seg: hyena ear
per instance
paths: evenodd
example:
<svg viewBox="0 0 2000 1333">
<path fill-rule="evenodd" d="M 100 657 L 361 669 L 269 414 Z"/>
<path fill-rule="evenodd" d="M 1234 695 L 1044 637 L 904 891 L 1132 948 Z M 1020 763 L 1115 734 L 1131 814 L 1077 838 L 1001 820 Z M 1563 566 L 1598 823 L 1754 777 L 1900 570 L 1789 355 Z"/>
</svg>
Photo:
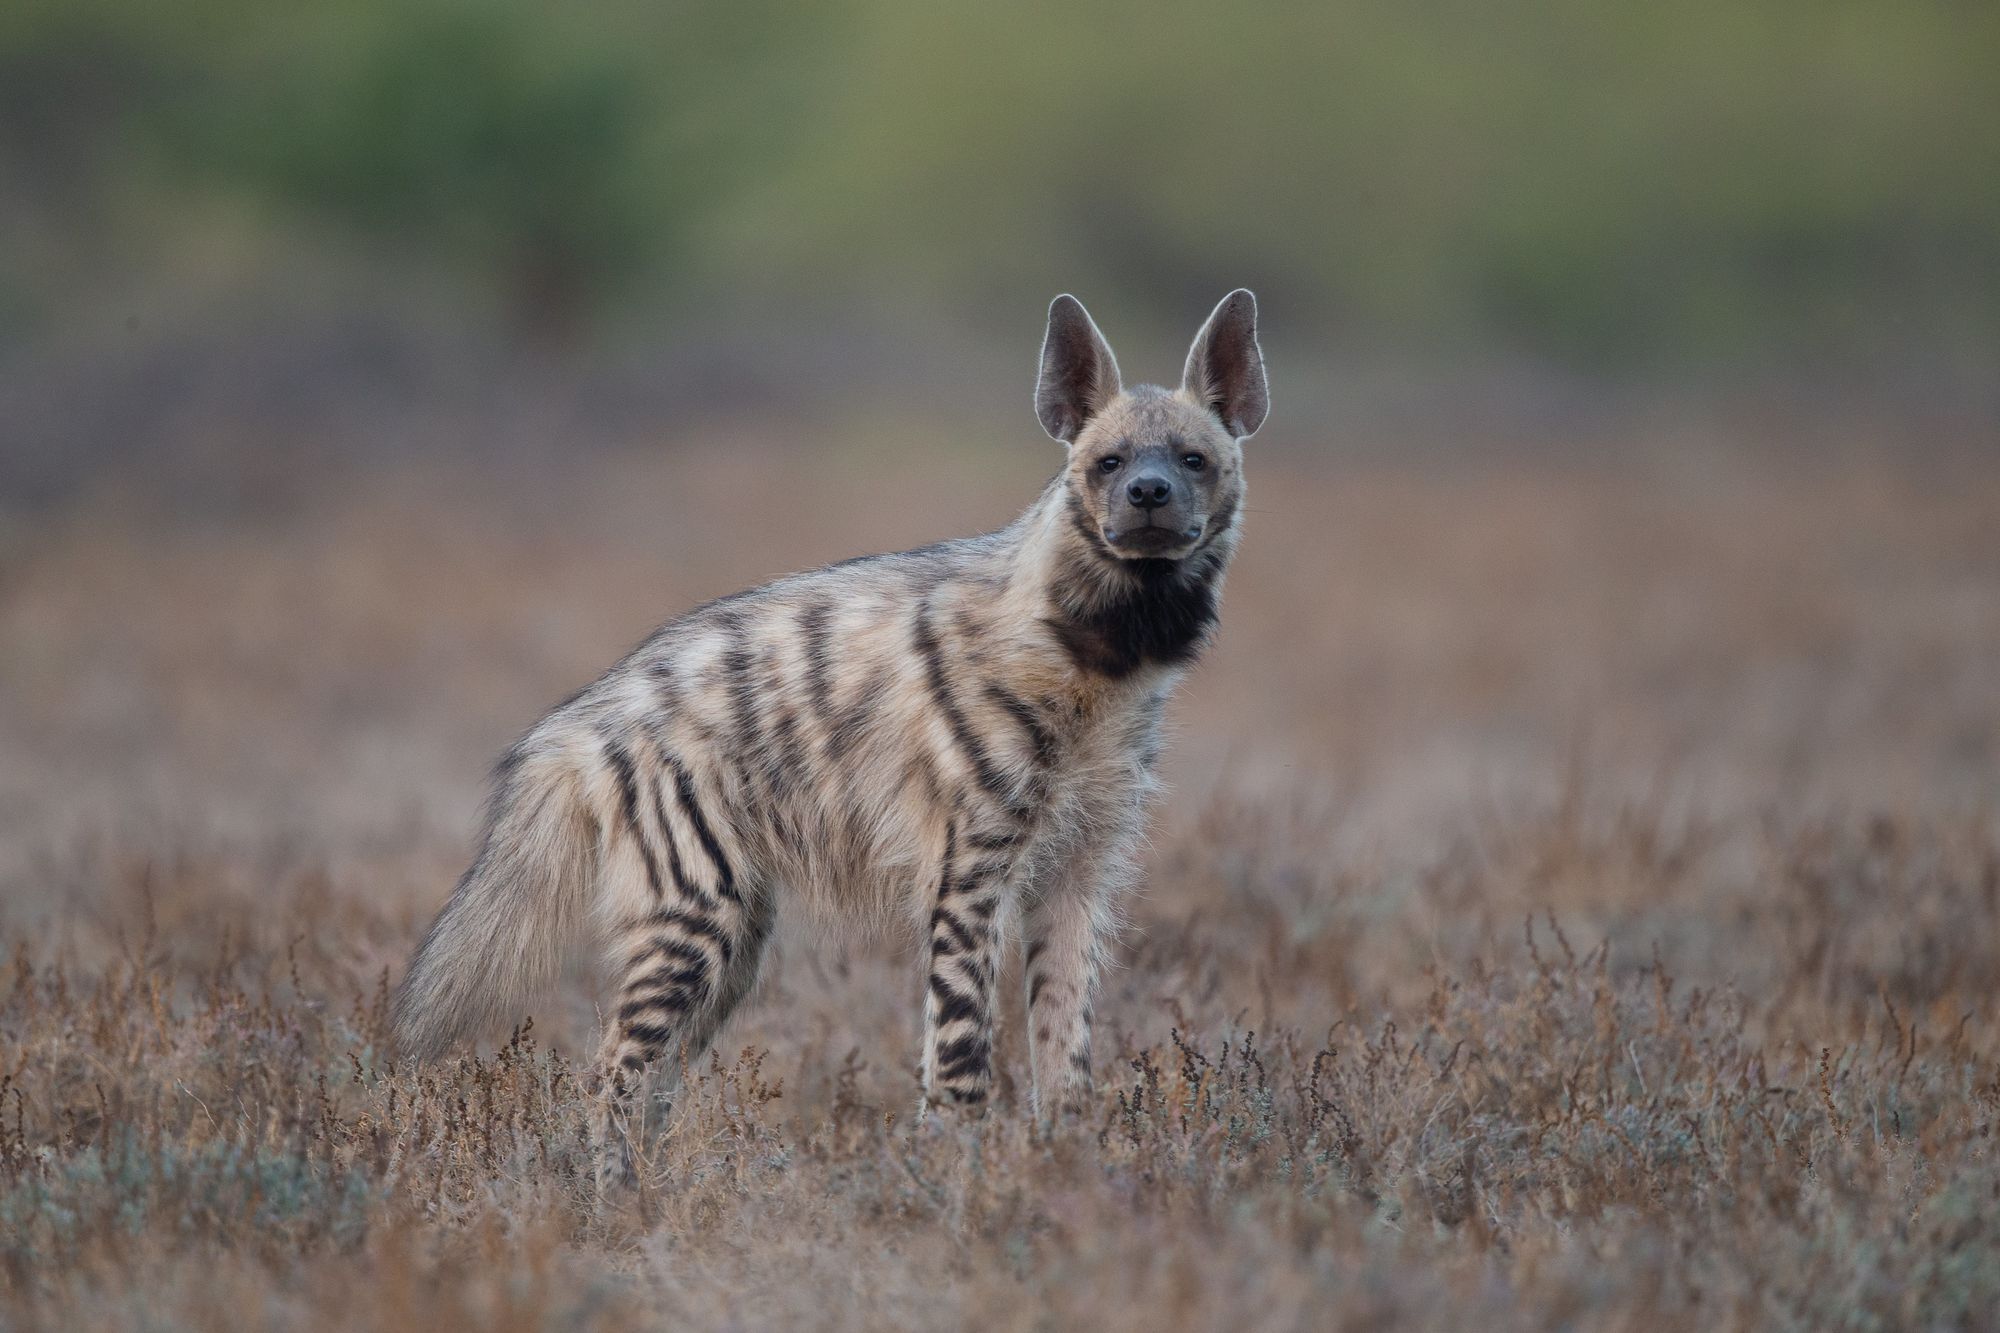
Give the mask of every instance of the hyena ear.
<svg viewBox="0 0 2000 1333">
<path fill-rule="evenodd" d="M 1037 414 L 1048 435 L 1067 444 L 1073 442 L 1087 421 L 1121 392 L 1121 380 L 1113 352 L 1084 307 L 1075 297 L 1064 293 L 1051 302 L 1035 397 Z"/>
<path fill-rule="evenodd" d="M 1268 387 L 1261 350 L 1256 335 L 1257 300 L 1249 290 L 1238 288 L 1220 301 L 1194 340 L 1184 370 L 1182 391 L 1215 413 L 1232 436 L 1240 439 L 1255 433 L 1265 421 L 1269 407 Z"/>
</svg>

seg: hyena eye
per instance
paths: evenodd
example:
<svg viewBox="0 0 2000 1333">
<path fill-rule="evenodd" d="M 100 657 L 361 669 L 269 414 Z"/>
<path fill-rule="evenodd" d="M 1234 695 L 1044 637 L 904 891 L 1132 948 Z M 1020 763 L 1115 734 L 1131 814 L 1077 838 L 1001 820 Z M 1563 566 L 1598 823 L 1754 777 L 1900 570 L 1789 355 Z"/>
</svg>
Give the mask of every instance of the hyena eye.
<svg viewBox="0 0 2000 1333">
<path fill-rule="evenodd" d="M 1188 470 L 1197 472 L 1202 470 L 1206 464 L 1206 459 L 1200 454 L 1191 452 L 1183 456 L 1182 463 Z"/>
<path fill-rule="evenodd" d="M 1115 472 L 1122 464 L 1122 459 L 1115 455 L 1102 458 L 1098 465 L 1101 471 L 1105 473 Z"/>
</svg>

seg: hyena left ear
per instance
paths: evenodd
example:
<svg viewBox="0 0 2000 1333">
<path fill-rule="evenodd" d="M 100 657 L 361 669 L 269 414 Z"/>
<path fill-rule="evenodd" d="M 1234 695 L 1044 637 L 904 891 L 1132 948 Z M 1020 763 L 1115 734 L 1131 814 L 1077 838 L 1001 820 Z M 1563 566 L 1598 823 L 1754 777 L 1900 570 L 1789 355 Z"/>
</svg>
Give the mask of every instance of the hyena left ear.
<svg viewBox="0 0 2000 1333">
<path fill-rule="evenodd" d="M 1117 396 L 1123 386 L 1112 350 L 1083 306 L 1073 295 L 1061 294 L 1050 305 L 1035 398 L 1038 417 L 1049 435 L 1067 444 L 1074 441 L 1086 422 Z"/>
<path fill-rule="evenodd" d="M 1239 439 L 1254 434 L 1263 424 L 1269 409 L 1268 387 L 1261 350 L 1256 337 L 1256 297 L 1247 289 L 1238 288 L 1220 301 L 1194 340 L 1184 370 L 1182 391 L 1215 413 L 1232 436 Z"/>
</svg>

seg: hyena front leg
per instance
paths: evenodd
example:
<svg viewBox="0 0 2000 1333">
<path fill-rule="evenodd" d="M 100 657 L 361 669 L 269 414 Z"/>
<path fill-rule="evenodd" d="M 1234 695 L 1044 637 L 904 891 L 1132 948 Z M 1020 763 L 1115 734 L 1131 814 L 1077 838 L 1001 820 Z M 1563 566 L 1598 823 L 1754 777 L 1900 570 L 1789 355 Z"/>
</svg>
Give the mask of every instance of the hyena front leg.
<svg viewBox="0 0 2000 1333">
<path fill-rule="evenodd" d="M 1030 903 L 1025 914 L 1026 951 L 1025 966 L 1034 1115 L 1044 1121 L 1082 1108 L 1092 1083 L 1091 1032 L 1096 983 L 1111 917 L 1108 893 L 1096 884 L 1057 884 L 1049 886 L 1048 895 Z"/>
<path fill-rule="evenodd" d="M 999 908 L 1016 859 L 1010 836 L 988 839 L 974 836 L 962 847 L 955 827 L 948 826 L 944 856 L 931 918 L 930 961 L 926 1001 L 923 1076 L 926 1107 L 950 1104 L 970 1109 L 983 1108 L 991 1093 L 995 990 L 1000 952 Z"/>
</svg>

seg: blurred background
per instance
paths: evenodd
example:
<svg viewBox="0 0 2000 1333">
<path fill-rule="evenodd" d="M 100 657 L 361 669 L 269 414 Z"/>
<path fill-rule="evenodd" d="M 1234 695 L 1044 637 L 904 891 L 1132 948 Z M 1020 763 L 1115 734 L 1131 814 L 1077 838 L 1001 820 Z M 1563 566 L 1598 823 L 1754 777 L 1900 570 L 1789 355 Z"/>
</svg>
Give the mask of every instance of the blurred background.
<svg viewBox="0 0 2000 1333">
<path fill-rule="evenodd" d="M 1419 860 L 1480 798 L 1549 799 L 1593 763 L 1601 786 L 1695 791 L 1724 804 L 1815 787 L 1873 804 L 1911 792 L 1990 793 L 2000 289 L 2000 10 L 1984 3 L 1725 0 L 1655 8 L 1579 0 L 1010 6 L 361 0 L 336 5 L 25 0 L 0 11 L 0 634 L 0 870 L 153 818 L 170 838 L 283 835 L 322 848 L 359 833 L 457 859 L 485 765 L 516 730 L 681 606 L 797 567 L 1004 523 L 1059 463 L 1028 407 L 1046 301 L 1073 290 L 1095 311 L 1132 379 L 1172 379 L 1198 320 L 1235 284 L 1259 291 L 1276 411 L 1252 448 L 1253 514 L 1224 639 L 1182 713 L 1181 790 L 1237 779 L 1403 820 Z"/>
<path fill-rule="evenodd" d="M 545 5 L 517 0 L 347 0 L 337 5 L 25 0 L 0 15 L 0 488 L 15 506 L 74 494 L 109 470 L 206 461 L 211 496 L 273 500 L 323 467 L 435 448 L 547 450 L 684 433 L 696 417 L 805 412 L 825 447 L 841 432 L 901 425 L 982 440 L 990 424 L 1036 448 L 1024 401 L 1039 313 L 1055 291 L 1075 289 L 1146 377 L 1167 376 L 1194 321 L 1232 285 L 1263 295 L 1287 443 L 1363 449 L 1417 416 L 1445 435 L 1546 434 L 1550 414 L 1757 397 L 1820 417 L 1873 409 L 1986 425 L 2000 400 L 2000 16 L 1988 4 L 1707 0 L 1663 10 L 1582 0 L 1269 5 L 934 6 L 888 1 Z"/>
<path fill-rule="evenodd" d="M 0 960 L 0 1308 L 30 1289 L 69 1294 L 47 1327 L 309 1327 L 322 1311 L 387 1327 L 578 1326 L 622 1290 L 656 1323 L 888 1327 L 1032 1320 L 1112 1328 L 1304 1326 L 1975 1327 L 1993 1323 L 2000 926 L 2000 7 L 1989 0 L 1340 0 L 1293 4 L 686 0 L 0 0 Z M 1249 495 L 1218 640 L 1174 698 L 1164 799 L 1099 1014 L 1100 1127 L 1122 1113 L 1141 1051 L 1171 1069 L 1254 1028 L 1283 1097 L 1161 1137 L 1029 1138 L 1004 1114 L 968 1155 L 888 1121 L 913 1104 L 921 979 L 907 950 L 781 932 L 759 994 L 723 1039 L 784 1088 L 776 1130 L 684 1135 L 691 1192 L 665 1194 L 644 1238 L 570 1214 L 548 1157 L 493 1156 L 494 1082 L 455 1084 L 485 1109 L 483 1149 L 385 1137 L 379 1012 L 417 937 L 466 863 L 487 768 L 521 730 L 681 609 L 788 571 L 1003 525 L 1061 464 L 1029 406 L 1048 300 L 1078 293 L 1135 380 L 1173 381 L 1198 322 L 1234 286 L 1257 290 L 1274 411 L 1247 451 Z M 601 996 L 580 977 L 534 1010 L 536 1040 L 584 1056 Z M 1019 977 L 1001 1019 L 1001 1107 L 1022 1105 Z"/>
</svg>

